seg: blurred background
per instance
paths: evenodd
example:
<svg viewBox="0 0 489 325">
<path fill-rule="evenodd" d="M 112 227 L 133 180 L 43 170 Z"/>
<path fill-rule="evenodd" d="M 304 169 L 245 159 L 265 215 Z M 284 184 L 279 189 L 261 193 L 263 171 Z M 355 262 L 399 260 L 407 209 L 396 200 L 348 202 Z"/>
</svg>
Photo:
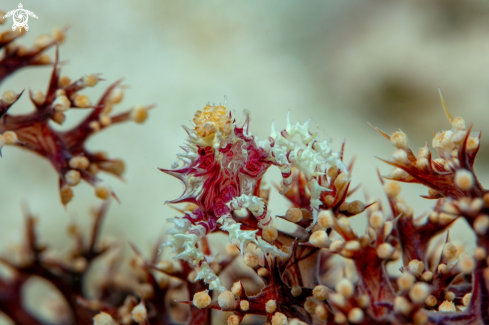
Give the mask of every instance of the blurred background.
<svg viewBox="0 0 489 325">
<path fill-rule="evenodd" d="M 165 202 L 182 194 L 182 185 L 175 179 L 158 171 L 156 167 L 169 168 L 186 137 L 182 124 L 189 125 L 194 113 L 208 103 L 223 104 L 225 95 L 229 107 L 242 122 L 244 109 L 251 111 L 251 132 L 262 138 L 269 136 L 271 121 L 283 129 L 288 110 L 293 122 L 312 119 L 311 129 L 332 138 L 335 150 L 340 150 L 341 140 L 346 139 L 346 161 L 357 157 L 352 185 L 360 184 L 374 198 L 385 199 L 375 169 L 386 175 L 391 169 L 374 157 L 389 158 L 394 149 L 389 142 L 368 126 L 369 122 L 390 134 L 399 128 L 408 134 L 413 151 L 431 141 L 434 133 L 451 127 L 441 108 L 438 87 L 442 90 L 448 107 L 453 116 L 461 116 L 477 130 L 482 130 L 482 145 L 475 169 L 483 184 L 489 184 L 489 140 L 489 5 L 487 1 L 441 0 L 428 2 L 388 1 L 238 1 L 82 0 L 59 1 L 51 0 L 35 1 L 25 0 L 22 5 L 40 18 L 29 18 L 30 29 L 19 43 L 30 45 L 39 34 L 49 32 L 55 27 L 70 26 L 66 41 L 60 46 L 60 58 L 68 62 L 61 72 L 75 80 L 87 73 L 101 73 L 106 81 L 85 92 L 95 101 L 110 83 L 122 77 L 128 88 L 119 111 L 140 104 L 157 104 L 143 126 L 129 123 L 112 127 L 89 139 L 88 148 L 94 151 L 105 151 L 113 158 L 123 158 L 127 166 L 124 183 L 107 175 L 100 176 L 111 185 L 122 204 L 113 202 L 103 228 L 105 236 L 121 238 L 134 243 L 144 252 L 148 252 L 156 239 L 170 225 L 164 220 L 176 214 Z M 88 209 L 101 203 L 88 185 L 82 184 L 74 188 L 75 197 L 65 210 L 60 204 L 57 175 L 47 161 L 17 148 L 5 147 L 0 162 L 0 249 L 5 250 L 21 241 L 23 237 L 21 205 L 26 205 L 37 216 L 41 241 L 61 251 L 70 242 L 66 229 L 73 219 L 87 229 L 90 222 Z M 46 90 L 51 69 L 45 67 L 23 69 L 0 86 L 0 92 L 27 88 Z M 420 186 L 403 186 L 402 194 L 419 216 L 435 203 L 419 198 L 428 191 Z M 470 249 L 473 245 L 463 221 L 459 221 L 450 238 L 464 240 Z M 283 215 L 288 206 L 275 190 L 271 197 L 271 212 Z M 33 108 L 26 95 L 10 110 L 11 114 L 27 112 Z M 72 126 L 87 113 L 82 111 L 68 112 L 64 128 Z M 8 11 L 18 8 L 18 0 L 3 0 L 0 9 Z M 358 215 L 353 223 L 356 230 L 363 231 L 366 217 Z M 280 173 L 273 167 L 267 175 L 268 181 L 279 181 Z M 10 18 L 2 29 L 10 29 L 12 22 Z"/>
</svg>

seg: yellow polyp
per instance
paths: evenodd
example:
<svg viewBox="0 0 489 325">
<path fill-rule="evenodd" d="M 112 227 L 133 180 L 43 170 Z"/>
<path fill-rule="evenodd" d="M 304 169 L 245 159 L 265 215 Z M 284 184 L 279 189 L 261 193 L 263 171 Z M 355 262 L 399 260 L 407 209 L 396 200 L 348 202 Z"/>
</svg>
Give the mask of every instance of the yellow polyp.
<svg viewBox="0 0 489 325">
<path fill-rule="evenodd" d="M 218 131 L 225 136 L 231 132 L 231 119 L 225 107 L 220 105 L 221 106 L 214 106 L 208 105 L 202 110 L 198 110 L 195 114 L 193 120 L 195 127 L 196 132 L 199 137 L 204 138 L 215 135 Z"/>
<path fill-rule="evenodd" d="M 447 108 L 440 88 L 439 89 L 439 93 L 442 106 L 445 113 L 450 123 L 452 123 L 453 118 L 452 117 Z"/>
</svg>

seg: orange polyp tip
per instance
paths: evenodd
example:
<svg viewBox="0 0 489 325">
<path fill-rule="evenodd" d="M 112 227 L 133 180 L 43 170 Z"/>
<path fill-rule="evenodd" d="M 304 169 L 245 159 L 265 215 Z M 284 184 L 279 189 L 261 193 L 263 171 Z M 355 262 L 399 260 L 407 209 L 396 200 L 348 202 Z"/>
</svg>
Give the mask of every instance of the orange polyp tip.
<svg viewBox="0 0 489 325">
<path fill-rule="evenodd" d="M 231 130 L 231 121 L 230 117 L 227 113 L 226 107 L 222 106 L 214 106 L 208 105 L 202 110 L 198 110 L 194 115 L 193 121 L 197 135 L 203 138 L 210 136 L 214 134 L 218 131 L 224 134 L 228 134 Z"/>
</svg>

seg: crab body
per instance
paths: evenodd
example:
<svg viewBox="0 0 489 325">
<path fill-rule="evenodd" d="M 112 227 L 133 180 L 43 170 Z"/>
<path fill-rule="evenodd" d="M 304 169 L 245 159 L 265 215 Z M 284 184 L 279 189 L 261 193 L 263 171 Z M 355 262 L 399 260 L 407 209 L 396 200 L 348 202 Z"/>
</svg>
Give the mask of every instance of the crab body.
<svg viewBox="0 0 489 325">
<path fill-rule="evenodd" d="M 229 134 L 223 137 L 224 146 L 216 148 L 202 143 L 195 143 L 184 149 L 187 153 L 182 157 L 188 164 L 180 169 L 161 169 L 162 171 L 178 178 L 184 183 L 185 190 L 181 197 L 169 203 L 192 203 L 198 206 L 199 214 L 206 225 L 207 231 L 212 231 L 218 219 L 230 213 L 231 209 L 228 205 L 233 199 L 242 195 L 251 193 L 258 179 L 260 179 L 272 163 L 268 160 L 268 154 L 264 149 L 257 146 L 252 135 L 247 137 L 245 128 L 234 127 L 233 120 L 233 129 Z"/>
</svg>

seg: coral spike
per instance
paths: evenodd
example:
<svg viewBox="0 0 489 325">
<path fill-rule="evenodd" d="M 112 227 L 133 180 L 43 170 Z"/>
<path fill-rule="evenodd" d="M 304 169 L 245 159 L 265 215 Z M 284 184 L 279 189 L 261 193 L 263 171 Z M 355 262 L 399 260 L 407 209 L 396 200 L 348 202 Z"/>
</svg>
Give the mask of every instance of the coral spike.
<svg viewBox="0 0 489 325">
<path fill-rule="evenodd" d="M 451 123 L 453 119 L 450 113 L 447 108 L 444 98 L 442 94 L 442 92 L 440 88 L 438 88 L 440 98 L 443 110 L 444 110 L 445 114 L 447 117 L 450 123 Z"/>
</svg>

